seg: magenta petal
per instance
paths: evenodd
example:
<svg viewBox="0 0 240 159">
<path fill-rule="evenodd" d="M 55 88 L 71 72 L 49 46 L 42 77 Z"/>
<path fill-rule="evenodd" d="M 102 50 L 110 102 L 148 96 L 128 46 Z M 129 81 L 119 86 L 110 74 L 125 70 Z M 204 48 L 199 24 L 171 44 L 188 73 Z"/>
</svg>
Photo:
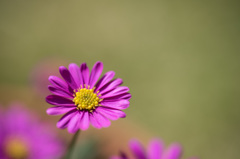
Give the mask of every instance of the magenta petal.
<svg viewBox="0 0 240 159">
<path fill-rule="evenodd" d="M 59 88 L 49 85 L 48 88 L 53 94 L 64 97 L 69 98 L 73 98 L 73 95 L 72 95 L 68 92 L 60 88 Z"/>
<path fill-rule="evenodd" d="M 72 100 L 59 96 L 55 95 L 50 95 L 46 97 L 46 101 L 50 104 L 60 106 L 75 106 L 75 105 Z"/>
<path fill-rule="evenodd" d="M 129 90 L 129 88 L 125 86 L 120 86 L 111 91 L 103 95 L 101 98 L 108 98 L 114 96 L 120 95 L 128 92 Z"/>
<path fill-rule="evenodd" d="M 81 79 L 80 76 L 80 70 L 78 65 L 74 63 L 70 63 L 72 64 L 69 64 L 69 70 L 78 88 L 80 88 L 80 84 L 81 86 L 83 84 Z"/>
<path fill-rule="evenodd" d="M 107 92 L 112 90 L 115 89 L 115 88 L 123 83 L 122 79 L 116 79 L 112 81 L 105 86 L 100 90 L 100 94 L 103 95 L 104 93 L 108 93 Z"/>
<path fill-rule="evenodd" d="M 141 144 L 142 143 L 140 143 L 136 140 L 132 140 L 129 142 L 129 146 L 134 155 L 137 159 L 147 159 L 146 156 L 144 149 Z"/>
<path fill-rule="evenodd" d="M 102 127 L 95 118 L 91 112 L 89 115 L 90 122 L 92 125 L 94 127 L 98 129 L 102 128 Z"/>
<path fill-rule="evenodd" d="M 60 78 L 56 76 L 50 76 L 49 79 L 48 79 L 53 86 L 66 90 L 68 90 L 68 86 L 67 83 Z"/>
<path fill-rule="evenodd" d="M 89 81 L 90 88 L 93 88 L 100 76 L 102 72 L 103 68 L 103 63 L 101 62 L 96 62 L 95 65 L 94 65 L 92 70 L 91 73 Z"/>
<path fill-rule="evenodd" d="M 57 123 L 57 127 L 59 128 L 63 128 L 62 129 L 67 127 L 70 120 L 77 112 L 78 114 L 78 110 L 76 109 L 71 111 L 70 111 L 63 116 L 61 118 Z"/>
<path fill-rule="evenodd" d="M 79 125 L 81 118 L 83 114 L 84 113 L 80 111 L 76 111 L 78 112 L 74 114 L 70 120 L 68 124 L 68 131 L 71 133 L 75 133 L 78 129 L 79 131 Z"/>
<path fill-rule="evenodd" d="M 166 149 L 168 150 L 164 152 L 163 159 L 180 159 L 182 152 L 182 147 L 178 144 L 173 144 L 171 145 L 170 145 L 168 149 Z"/>
<path fill-rule="evenodd" d="M 117 100 L 124 99 L 128 100 L 131 99 L 131 94 L 129 93 L 123 93 L 125 94 L 121 94 L 119 95 L 106 98 L 104 98 L 104 101 L 108 101 Z M 102 97 L 101 96 L 101 98 L 102 98 Z"/>
<path fill-rule="evenodd" d="M 162 141 L 158 139 L 154 139 L 149 143 L 148 150 L 148 159 L 161 159 L 161 157 L 163 150 L 164 146 Z"/>
<path fill-rule="evenodd" d="M 66 107 L 59 106 L 55 107 L 52 107 L 47 109 L 47 111 L 46 111 L 48 115 L 60 115 L 68 112 L 72 110 L 76 109 L 76 107 Z"/>
<path fill-rule="evenodd" d="M 87 130 L 89 126 L 89 113 L 90 112 L 87 111 L 83 112 L 83 114 L 79 124 L 80 129 L 83 130 Z"/>
<path fill-rule="evenodd" d="M 101 103 L 102 106 L 107 107 L 113 108 L 116 109 L 125 109 L 129 107 L 129 103 L 131 103 L 127 100 L 121 99 L 123 100 L 119 99 L 121 100 L 105 101 L 104 99 Z"/>
<path fill-rule="evenodd" d="M 83 84 L 84 87 L 84 84 L 88 85 L 89 77 L 89 71 L 88 67 L 86 63 L 82 63 L 80 67 L 80 71 L 81 77 Z"/>
<path fill-rule="evenodd" d="M 111 120 L 116 120 L 120 118 L 125 118 L 126 116 L 126 115 L 123 111 L 114 109 L 105 108 L 100 106 L 101 107 L 98 107 L 96 111 L 97 111 L 103 115 L 107 118 Z"/>
<path fill-rule="evenodd" d="M 107 118 L 96 111 L 94 111 L 93 114 L 93 116 L 101 127 L 108 127 L 112 124 L 111 123 Z"/>
<path fill-rule="evenodd" d="M 59 69 L 60 74 L 61 74 L 64 79 L 72 89 L 77 89 L 78 88 L 72 76 L 66 67 L 62 66 L 60 66 Z"/>
<path fill-rule="evenodd" d="M 107 84 L 107 83 L 111 81 L 115 75 L 115 72 L 114 71 L 110 71 L 106 73 L 105 74 L 101 79 L 100 79 L 96 85 L 96 87 L 95 91 L 97 91 Z"/>
</svg>

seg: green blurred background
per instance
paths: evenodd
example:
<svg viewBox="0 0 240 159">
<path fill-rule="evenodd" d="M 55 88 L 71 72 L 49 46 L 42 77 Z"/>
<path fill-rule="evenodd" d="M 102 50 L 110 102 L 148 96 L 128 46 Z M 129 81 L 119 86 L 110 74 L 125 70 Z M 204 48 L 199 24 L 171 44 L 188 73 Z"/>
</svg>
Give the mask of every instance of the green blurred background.
<svg viewBox="0 0 240 159">
<path fill-rule="evenodd" d="M 125 0 L 117 1 L 45 1 L 13 1 L 1 0 L 0 5 L 0 87 L 6 89 L 12 87 L 7 94 L 14 101 L 15 88 L 28 87 L 30 72 L 42 61 L 61 60 L 66 61 L 65 66 L 70 62 L 80 63 L 87 62 L 90 67 L 99 60 L 104 63 L 104 72 L 111 70 L 116 71 L 116 76 L 124 80 L 124 85 L 129 86 L 132 94 L 131 105 L 126 111 L 128 116 L 126 120 L 132 120 L 154 135 L 162 138 L 168 143 L 178 140 L 184 147 L 184 156 L 199 156 L 203 159 L 207 158 L 218 159 L 239 158 L 240 140 L 239 136 L 240 132 L 239 124 L 240 118 L 240 83 L 240 52 L 240 36 L 239 1 L 129 1 Z M 0 100 L 5 102 L 6 92 L 1 91 Z"/>
</svg>

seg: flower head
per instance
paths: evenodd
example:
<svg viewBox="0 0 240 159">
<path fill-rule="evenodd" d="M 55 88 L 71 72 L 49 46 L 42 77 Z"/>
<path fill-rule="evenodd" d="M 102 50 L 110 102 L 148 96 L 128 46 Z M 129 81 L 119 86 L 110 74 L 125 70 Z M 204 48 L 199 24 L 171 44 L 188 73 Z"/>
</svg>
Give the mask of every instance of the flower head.
<svg viewBox="0 0 240 159">
<path fill-rule="evenodd" d="M 46 124 L 39 122 L 37 118 L 32 116 L 32 114 L 21 106 L 15 104 L 5 111 L 0 111 L 0 123 L 1 127 L 0 132 L 0 158 L 3 159 L 45 159 L 49 159 L 56 158 L 61 156 L 63 152 L 63 145 L 61 141 L 56 138 L 56 134 L 52 132 Z"/>
<path fill-rule="evenodd" d="M 55 105 L 55 107 L 52 107 L 47 110 L 47 114 L 52 115 L 58 115 L 65 114 L 59 121 L 57 124 L 57 128 L 68 128 L 69 133 L 75 133 L 78 129 L 84 130 L 88 129 L 90 123 L 96 128 L 108 127 L 111 124 L 109 120 L 116 120 L 120 118 L 124 118 L 126 115 L 121 109 L 126 109 L 129 105 L 129 100 L 131 96 L 129 92 L 128 94 L 129 88 L 124 86 L 119 86 L 123 83 L 122 79 L 113 79 L 115 72 L 111 71 L 107 72 L 102 78 L 100 78 L 103 68 L 102 62 L 97 62 L 93 67 L 90 74 L 89 69 L 86 63 L 82 63 L 80 67 L 73 63 L 69 64 L 69 69 L 63 66 L 59 67 L 60 74 L 64 80 L 58 77 L 54 76 L 50 76 L 49 79 L 52 85 L 48 86 L 49 90 L 55 95 L 50 95 L 46 97 L 46 101 L 50 104 Z"/>
<path fill-rule="evenodd" d="M 164 145 L 162 141 L 158 139 L 153 139 L 149 144 L 147 151 L 145 151 L 145 150 L 140 142 L 134 139 L 129 142 L 129 147 L 134 156 L 134 159 L 180 159 L 182 154 L 182 148 L 178 143 L 174 143 L 169 146 L 165 151 L 164 149 Z M 121 152 L 120 156 L 115 156 L 110 158 L 113 159 L 131 159 L 126 156 L 126 154 L 122 153 Z M 196 158 L 188 158 L 191 159 L 198 159 Z"/>
</svg>

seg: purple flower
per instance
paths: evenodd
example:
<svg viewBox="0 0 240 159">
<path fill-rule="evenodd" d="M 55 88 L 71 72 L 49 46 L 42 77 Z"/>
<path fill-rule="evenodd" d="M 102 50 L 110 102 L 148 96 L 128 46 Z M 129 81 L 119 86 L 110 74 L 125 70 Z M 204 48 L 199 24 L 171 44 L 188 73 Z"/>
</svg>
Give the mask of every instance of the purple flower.
<svg viewBox="0 0 240 159">
<path fill-rule="evenodd" d="M 145 151 L 145 150 L 140 142 L 134 139 L 129 142 L 129 147 L 134 156 L 134 159 L 180 159 L 182 154 L 182 148 L 178 143 L 174 143 L 169 146 L 165 151 L 164 149 L 164 145 L 162 141 L 158 139 L 153 139 L 149 144 L 147 151 Z M 121 152 L 120 156 L 115 156 L 110 158 L 113 159 L 131 159 L 126 156 L 126 154 L 122 153 Z M 188 158 L 191 159 L 198 159 L 196 158 Z"/>
<path fill-rule="evenodd" d="M 56 134 L 51 131 L 48 125 L 42 123 L 38 121 L 39 120 L 27 111 L 21 106 L 16 104 L 11 106 L 8 110 L 4 111 L 0 110 L 0 126 L 1 124 L 0 133 L 0 158 L 3 159 L 54 159 L 58 158 L 62 155 L 64 150 L 62 142 L 56 138 Z"/>
<path fill-rule="evenodd" d="M 101 74 L 103 69 L 103 65 L 102 62 L 97 62 L 93 67 L 90 74 L 88 67 L 86 63 L 82 63 L 80 67 L 73 63 L 69 64 L 69 70 L 63 66 L 59 67 L 60 73 L 64 80 L 58 77 L 54 76 L 50 76 L 49 79 L 52 85 L 48 86 L 49 90 L 55 95 L 50 95 L 46 97 L 46 101 L 50 104 L 55 105 L 55 107 L 52 107 L 47 110 L 47 114 L 51 115 L 55 115 L 66 114 L 57 122 L 57 127 L 62 129 L 67 128 L 70 133 L 75 133 L 78 129 L 84 130 L 88 129 L 90 123 L 96 128 L 109 127 L 111 123 L 109 120 L 115 120 L 126 117 L 126 114 L 121 109 L 126 109 L 129 105 L 129 100 L 132 94 L 128 93 L 129 88 L 125 86 L 119 86 L 123 83 L 122 79 L 113 79 L 115 72 L 111 71 L 108 72 L 99 80 Z"/>
</svg>

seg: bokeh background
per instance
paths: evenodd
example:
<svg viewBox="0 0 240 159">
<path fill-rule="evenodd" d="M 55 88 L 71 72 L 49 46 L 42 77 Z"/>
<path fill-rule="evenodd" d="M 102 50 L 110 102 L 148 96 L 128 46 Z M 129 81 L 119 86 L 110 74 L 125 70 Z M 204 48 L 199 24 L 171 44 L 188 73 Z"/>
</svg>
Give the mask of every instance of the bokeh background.
<svg viewBox="0 0 240 159">
<path fill-rule="evenodd" d="M 116 146 L 103 150 L 109 155 L 116 154 L 119 149 L 126 149 L 128 138 L 137 137 L 145 144 L 152 137 L 160 137 L 168 144 L 175 141 L 180 142 L 184 147 L 184 157 L 197 156 L 204 158 L 222 159 L 239 157 L 240 140 L 239 136 L 240 132 L 239 124 L 240 118 L 240 83 L 240 37 L 239 2 L 223 0 L 199 1 L 129 1 L 125 0 L 117 1 L 62 1 L 13 1 L 1 0 L 0 5 L 0 104 L 6 106 L 12 101 L 20 101 L 24 103 L 33 111 L 39 112 L 44 120 L 52 121 L 53 126 L 60 117 L 48 117 L 44 111 L 50 106 L 44 102 L 44 92 L 47 88 L 41 90 L 42 94 L 38 90 L 43 87 L 36 85 L 44 82 L 49 74 L 56 74 L 59 65 L 67 66 L 70 62 L 81 63 L 86 61 L 91 68 L 96 61 L 102 61 L 104 65 L 104 72 L 111 70 L 116 71 L 116 76 L 124 79 L 124 85 L 129 86 L 132 96 L 130 107 L 126 110 L 128 118 L 113 122 L 109 129 L 96 130 L 92 129 L 88 132 L 83 132 L 83 136 L 91 135 L 95 138 L 112 138 L 107 140 Z M 56 130 L 61 134 L 67 134 L 65 130 Z"/>
</svg>

